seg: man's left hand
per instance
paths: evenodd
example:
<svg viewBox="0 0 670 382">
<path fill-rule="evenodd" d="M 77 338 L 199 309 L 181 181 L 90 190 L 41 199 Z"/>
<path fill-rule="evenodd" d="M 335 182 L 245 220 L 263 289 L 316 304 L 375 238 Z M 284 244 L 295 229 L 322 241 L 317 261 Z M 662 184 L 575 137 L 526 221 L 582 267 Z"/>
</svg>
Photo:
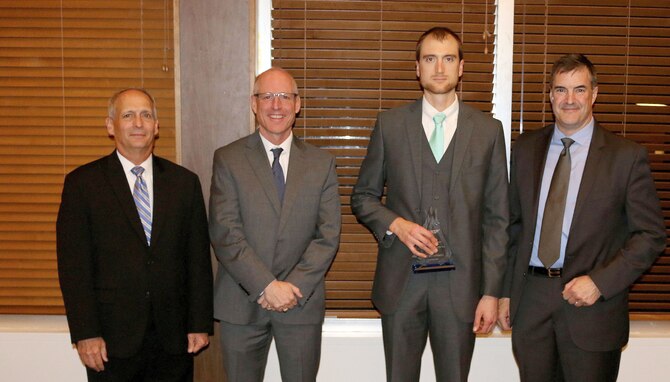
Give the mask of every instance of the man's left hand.
<svg viewBox="0 0 670 382">
<path fill-rule="evenodd" d="M 196 353 L 209 344 L 209 335 L 206 333 L 188 333 L 187 338 L 188 336 L 188 353 Z"/>
<path fill-rule="evenodd" d="M 573 279 L 567 284 L 566 284 L 562 293 L 563 298 L 573 305 L 577 307 L 589 306 L 595 303 L 600 298 L 601 293 L 591 278 L 587 275 L 583 276 L 580 276 Z"/>
<path fill-rule="evenodd" d="M 476 309 L 474 321 L 473 333 L 484 334 L 490 333 L 496 321 L 498 305 L 498 298 L 492 296 L 484 295 L 480 300 Z"/>
</svg>

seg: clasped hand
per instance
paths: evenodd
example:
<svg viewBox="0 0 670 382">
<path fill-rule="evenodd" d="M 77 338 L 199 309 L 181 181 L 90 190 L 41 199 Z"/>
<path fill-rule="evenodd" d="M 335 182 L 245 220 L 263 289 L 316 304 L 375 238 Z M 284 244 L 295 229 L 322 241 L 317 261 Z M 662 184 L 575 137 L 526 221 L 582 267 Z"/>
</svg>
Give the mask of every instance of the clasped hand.
<svg viewBox="0 0 670 382">
<path fill-rule="evenodd" d="M 274 280 L 266 287 L 262 296 L 257 301 L 263 308 L 269 311 L 286 312 L 295 307 L 298 303 L 298 299 L 303 297 L 299 288 L 289 282 Z"/>
</svg>

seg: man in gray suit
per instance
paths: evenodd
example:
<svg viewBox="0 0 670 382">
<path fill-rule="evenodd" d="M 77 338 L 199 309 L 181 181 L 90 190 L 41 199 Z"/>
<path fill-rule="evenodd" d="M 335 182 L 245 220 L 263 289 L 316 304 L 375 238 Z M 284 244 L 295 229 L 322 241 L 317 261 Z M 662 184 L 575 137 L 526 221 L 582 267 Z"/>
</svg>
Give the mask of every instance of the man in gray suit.
<svg viewBox="0 0 670 382">
<path fill-rule="evenodd" d="M 256 78 L 251 99 L 251 107 L 256 116 L 258 131 L 215 151 L 210 204 L 210 230 L 212 243 L 219 263 L 215 284 L 214 300 L 215 318 L 221 320 L 221 337 L 225 366 L 229 381 L 262 381 L 271 339 L 275 340 L 283 381 L 314 381 L 318 370 L 321 342 L 321 330 L 325 309 L 324 276 L 334 257 L 339 243 L 341 215 L 334 156 L 298 139 L 291 130 L 301 105 L 296 82 L 287 71 L 273 67 Z"/>
<path fill-rule="evenodd" d="M 448 28 L 436 27 L 424 33 L 418 41 L 416 51 L 416 72 L 424 92 L 423 97 L 411 104 L 379 113 L 352 197 L 352 208 L 357 217 L 371 230 L 380 243 L 372 299 L 382 318 L 387 377 L 389 381 L 419 381 L 421 356 L 430 334 L 437 381 L 466 381 L 468 376 L 476 333 L 489 333 L 495 321 L 504 272 L 508 217 L 506 156 L 503 131 L 500 122 L 459 101 L 455 91 L 464 67 L 460 38 Z M 436 209 L 444 239 L 453 252 L 453 269 L 436 272 L 413 273 L 413 256 L 420 258 L 436 253 L 438 244 L 435 235 L 421 225 L 430 209 Z M 385 188 L 386 202 L 381 203 Z"/>
<path fill-rule="evenodd" d="M 583 54 L 569 54 L 557 60 L 552 68 L 550 96 L 555 123 L 521 135 L 515 143 L 511 164 L 509 262 L 505 280 L 505 298 L 500 299 L 499 320 L 503 328 L 509 330 L 513 324 L 512 342 L 522 381 L 616 381 L 622 348 L 627 343 L 629 332 L 628 287 L 648 268 L 665 248 L 666 231 L 645 148 L 609 132 L 594 119 L 592 112 L 598 92 L 596 71 L 593 65 Z"/>
</svg>

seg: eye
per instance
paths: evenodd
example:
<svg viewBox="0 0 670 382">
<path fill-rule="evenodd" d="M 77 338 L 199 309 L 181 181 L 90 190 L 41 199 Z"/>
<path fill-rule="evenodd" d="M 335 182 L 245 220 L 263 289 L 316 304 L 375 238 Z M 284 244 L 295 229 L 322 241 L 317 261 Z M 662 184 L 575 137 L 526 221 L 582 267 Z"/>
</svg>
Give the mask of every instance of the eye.
<svg viewBox="0 0 670 382">
<path fill-rule="evenodd" d="M 446 56 L 445 59 L 446 62 L 451 63 L 455 61 L 455 57 L 453 56 Z"/>
<path fill-rule="evenodd" d="M 575 90 L 575 93 L 580 94 L 584 94 L 586 91 L 586 89 L 584 88 L 579 88 Z"/>
<path fill-rule="evenodd" d="M 426 63 L 433 63 L 435 61 L 435 57 L 433 56 L 427 56 L 423 58 Z"/>
<path fill-rule="evenodd" d="M 566 91 L 566 89 L 562 88 L 555 88 L 554 91 L 554 93 L 559 94 L 564 94 Z"/>
<path fill-rule="evenodd" d="M 278 93 L 277 96 L 279 96 L 280 100 L 283 101 L 287 101 L 291 100 L 293 95 L 289 93 L 285 93 L 281 92 L 283 93 Z"/>
<path fill-rule="evenodd" d="M 133 114 L 131 113 L 125 113 L 121 115 L 121 118 L 125 120 L 131 119 L 133 118 Z"/>
<path fill-rule="evenodd" d="M 141 115 L 142 118 L 148 120 L 153 120 L 154 118 L 151 112 L 145 111 L 146 112 L 142 112 Z"/>
<path fill-rule="evenodd" d="M 266 101 L 268 102 L 273 100 L 274 96 L 274 94 L 272 93 L 262 93 L 258 96 L 261 100 L 262 101 Z"/>
</svg>

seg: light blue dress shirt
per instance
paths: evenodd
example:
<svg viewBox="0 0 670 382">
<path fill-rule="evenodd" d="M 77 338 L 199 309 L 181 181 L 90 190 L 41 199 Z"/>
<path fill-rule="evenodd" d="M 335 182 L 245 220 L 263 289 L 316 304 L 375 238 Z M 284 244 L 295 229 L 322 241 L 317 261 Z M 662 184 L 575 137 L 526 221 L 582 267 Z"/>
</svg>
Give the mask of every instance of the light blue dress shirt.
<svg viewBox="0 0 670 382">
<path fill-rule="evenodd" d="M 570 146 L 571 161 L 571 170 L 563 221 L 560 251 L 560 257 L 550 268 L 562 268 L 565 257 L 565 252 L 577 198 L 594 129 L 594 118 L 584 128 L 568 137 L 576 141 Z M 564 147 L 561 139 L 567 136 L 555 127 L 552 136 L 546 160 L 542 180 L 539 198 L 538 212 L 531 256 L 530 266 L 544 267 L 538 256 L 538 249 L 543 215 L 552 177 L 560 154 Z"/>
</svg>

